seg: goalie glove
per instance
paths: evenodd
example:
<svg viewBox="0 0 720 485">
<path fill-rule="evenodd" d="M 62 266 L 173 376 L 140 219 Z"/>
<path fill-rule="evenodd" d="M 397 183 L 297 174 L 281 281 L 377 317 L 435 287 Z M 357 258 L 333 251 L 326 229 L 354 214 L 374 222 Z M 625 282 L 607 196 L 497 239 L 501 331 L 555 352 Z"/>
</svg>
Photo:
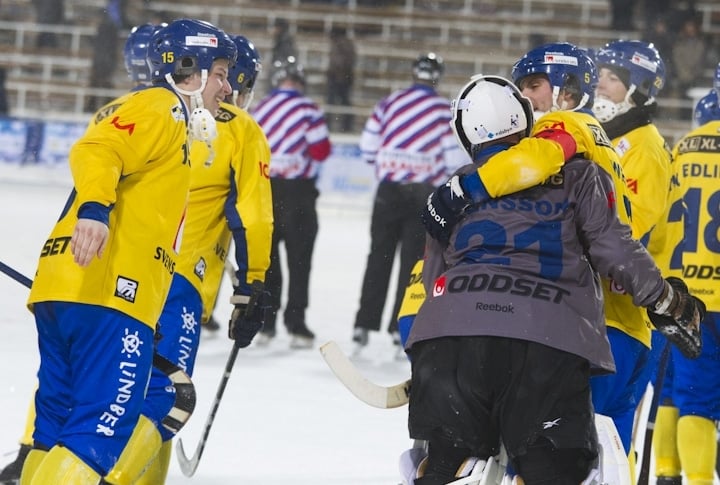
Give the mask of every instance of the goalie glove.
<svg viewBox="0 0 720 485">
<path fill-rule="evenodd" d="M 264 324 L 267 307 L 267 300 L 268 294 L 264 289 L 264 284 L 257 280 L 252 283 L 251 296 L 235 294 L 231 297 L 230 301 L 234 306 L 230 319 L 229 326 L 229 338 L 235 341 L 236 345 L 241 348 L 249 346 L 254 337 Z"/>
<path fill-rule="evenodd" d="M 429 235 L 444 245 L 448 244 L 453 229 L 461 219 L 466 209 L 474 202 L 479 202 L 489 200 L 489 196 L 476 171 L 468 175 L 455 175 L 428 196 L 426 205 L 421 214 L 422 221 Z"/>
<path fill-rule="evenodd" d="M 670 277 L 666 279 L 663 293 L 656 303 L 648 307 L 648 316 L 655 327 L 659 331 L 680 350 L 683 355 L 690 359 L 696 358 L 701 354 L 702 344 L 700 329 L 700 322 L 704 319 L 706 308 L 701 300 L 689 294 L 686 284 L 680 278 Z"/>
</svg>

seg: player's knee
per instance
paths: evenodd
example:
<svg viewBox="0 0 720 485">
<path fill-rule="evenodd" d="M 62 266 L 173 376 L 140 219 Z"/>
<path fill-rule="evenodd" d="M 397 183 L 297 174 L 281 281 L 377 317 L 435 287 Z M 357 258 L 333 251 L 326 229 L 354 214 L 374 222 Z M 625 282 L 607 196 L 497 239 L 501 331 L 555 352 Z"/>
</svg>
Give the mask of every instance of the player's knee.
<svg viewBox="0 0 720 485">
<path fill-rule="evenodd" d="M 586 478 L 592 467 L 595 460 L 587 450 L 581 449 L 556 449 L 547 439 L 541 438 L 537 442 L 529 447 L 527 453 L 514 459 L 514 466 L 526 485 L 576 485 L 580 483 Z"/>
</svg>

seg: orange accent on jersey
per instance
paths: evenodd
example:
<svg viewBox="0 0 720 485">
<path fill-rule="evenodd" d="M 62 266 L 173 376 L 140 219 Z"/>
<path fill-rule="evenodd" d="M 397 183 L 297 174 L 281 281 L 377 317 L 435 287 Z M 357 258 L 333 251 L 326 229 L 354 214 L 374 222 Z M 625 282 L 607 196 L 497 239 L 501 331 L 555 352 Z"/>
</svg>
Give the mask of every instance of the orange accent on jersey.
<svg viewBox="0 0 720 485">
<path fill-rule="evenodd" d="M 262 176 L 268 179 L 270 178 L 269 164 L 265 162 L 261 161 L 258 161 L 260 170 Z"/>
<path fill-rule="evenodd" d="M 631 179 L 629 177 L 626 181 L 628 189 L 634 193 L 635 194 L 639 193 L 638 192 L 638 180 L 636 179 Z"/>
<path fill-rule="evenodd" d="M 611 209 L 615 206 L 616 201 L 615 194 L 614 192 L 610 192 L 607 194 L 608 208 Z"/>
<path fill-rule="evenodd" d="M 133 123 L 128 124 L 124 125 L 120 125 L 119 118 L 120 117 L 116 116 L 111 120 L 111 124 L 120 130 L 128 130 L 129 134 L 132 135 L 133 133 L 135 124 Z"/>
<path fill-rule="evenodd" d="M 566 131 L 564 122 L 561 121 L 553 123 L 550 127 L 550 129 L 559 129 L 563 131 Z"/>
</svg>

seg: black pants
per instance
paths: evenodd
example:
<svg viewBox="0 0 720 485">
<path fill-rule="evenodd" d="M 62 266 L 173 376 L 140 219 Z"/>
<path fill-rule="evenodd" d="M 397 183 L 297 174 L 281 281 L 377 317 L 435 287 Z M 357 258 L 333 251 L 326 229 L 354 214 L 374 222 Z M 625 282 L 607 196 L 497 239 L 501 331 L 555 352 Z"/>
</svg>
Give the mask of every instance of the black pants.
<svg viewBox="0 0 720 485">
<path fill-rule="evenodd" d="M 424 254 L 425 231 L 420 218 L 421 210 L 434 187 L 429 184 L 403 184 L 392 182 L 380 182 L 375 197 L 370 229 L 371 243 L 361 292 L 360 307 L 356 316 L 355 327 L 378 331 L 381 326 L 381 321 L 389 286 L 389 282 L 398 245 L 400 246 L 400 265 L 396 295 L 388 331 L 392 332 L 397 330 L 397 316 L 412 267 Z"/>
<path fill-rule="evenodd" d="M 297 327 L 305 326 L 305 311 L 309 302 L 309 284 L 312 256 L 318 228 L 316 201 L 319 194 L 314 179 L 273 179 L 271 181 L 273 197 L 274 229 L 273 233 L 270 265 L 266 274 L 265 287 L 270 292 L 272 315 L 265 324 L 265 332 L 275 330 L 275 318 L 281 306 L 283 279 L 279 246 L 283 241 L 287 258 L 288 276 L 288 296 L 284 314 L 284 322 L 290 333 Z"/>
</svg>

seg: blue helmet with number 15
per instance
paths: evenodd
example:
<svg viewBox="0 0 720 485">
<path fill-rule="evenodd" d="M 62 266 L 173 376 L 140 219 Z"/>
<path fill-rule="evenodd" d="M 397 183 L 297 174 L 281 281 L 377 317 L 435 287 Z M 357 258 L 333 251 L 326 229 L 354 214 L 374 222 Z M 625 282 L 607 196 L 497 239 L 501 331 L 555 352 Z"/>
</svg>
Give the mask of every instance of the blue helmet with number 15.
<svg viewBox="0 0 720 485">
<path fill-rule="evenodd" d="M 151 69 L 151 77 L 153 81 L 166 81 L 168 75 L 175 76 L 187 76 L 203 70 L 209 72 L 215 59 L 228 59 L 231 67 L 235 64 L 237 56 L 237 48 L 231 38 L 222 30 L 207 22 L 194 19 L 180 19 L 173 22 L 158 31 L 152 36 L 148 50 L 148 63 Z"/>
</svg>

